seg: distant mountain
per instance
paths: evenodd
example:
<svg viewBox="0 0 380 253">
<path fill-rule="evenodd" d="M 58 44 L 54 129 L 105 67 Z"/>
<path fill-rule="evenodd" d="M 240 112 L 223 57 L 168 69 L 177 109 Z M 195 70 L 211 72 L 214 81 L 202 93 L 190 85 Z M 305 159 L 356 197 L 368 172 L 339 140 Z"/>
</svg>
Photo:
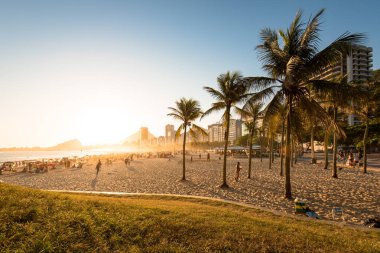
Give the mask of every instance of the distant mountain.
<svg viewBox="0 0 380 253">
<path fill-rule="evenodd" d="M 49 147 L 20 147 L 4 148 L 0 148 L 0 151 L 48 151 L 55 150 L 53 151 L 70 150 L 80 150 L 83 148 L 84 148 L 79 140 L 75 139 L 74 139 L 59 144 L 55 146 Z"/>
<path fill-rule="evenodd" d="M 140 130 L 135 133 L 131 135 L 125 139 L 123 140 L 122 144 L 127 144 L 136 143 L 140 141 L 140 133 L 141 131 Z M 156 138 L 154 135 L 149 132 L 148 133 L 148 140 Z"/>
<path fill-rule="evenodd" d="M 76 139 L 73 139 L 59 144 L 55 146 L 47 148 L 50 150 L 79 150 L 83 148 L 83 147 L 80 141 Z"/>
</svg>

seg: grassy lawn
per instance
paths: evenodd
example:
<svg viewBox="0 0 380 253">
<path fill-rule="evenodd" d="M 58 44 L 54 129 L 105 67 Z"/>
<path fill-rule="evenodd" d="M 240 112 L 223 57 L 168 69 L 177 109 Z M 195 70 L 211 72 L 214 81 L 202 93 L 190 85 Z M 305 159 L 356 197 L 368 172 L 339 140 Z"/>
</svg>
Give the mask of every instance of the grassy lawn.
<svg viewBox="0 0 380 253">
<path fill-rule="evenodd" d="M 75 194 L 54 193 L 0 184 L 0 252 L 216 252 L 380 252 L 380 232 L 364 229 L 357 229 L 326 224 L 320 222 L 300 220 L 276 215 L 258 210 L 213 201 L 171 197 L 142 196 L 120 197 L 91 196 Z"/>
</svg>

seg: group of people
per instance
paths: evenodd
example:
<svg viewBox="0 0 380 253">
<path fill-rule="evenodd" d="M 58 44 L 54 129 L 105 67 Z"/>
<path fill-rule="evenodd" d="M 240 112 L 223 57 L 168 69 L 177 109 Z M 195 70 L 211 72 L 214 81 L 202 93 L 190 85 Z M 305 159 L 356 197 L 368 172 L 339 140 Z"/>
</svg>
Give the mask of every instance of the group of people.
<svg viewBox="0 0 380 253">
<path fill-rule="evenodd" d="M 354 150 L 352 149 L 348 152 L 344 152 L 343 150 L 339 150 L 338 152 L 339 160 L 346 164 L 348 166 L 354 166 L 358 165 L 360 166 L 363 155 L 362 151 L 359 148 L 358 152 L 354 153 Z"/>
</svg>

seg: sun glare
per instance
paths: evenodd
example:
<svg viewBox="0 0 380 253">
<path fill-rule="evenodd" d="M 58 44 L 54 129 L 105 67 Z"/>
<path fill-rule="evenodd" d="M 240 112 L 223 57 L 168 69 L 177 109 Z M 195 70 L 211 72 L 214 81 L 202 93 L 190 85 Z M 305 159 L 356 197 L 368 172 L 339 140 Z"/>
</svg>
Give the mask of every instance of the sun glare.
<svg viewBox="0 0 380 253">
<path fill-rule="evenodd" d="M 96 105 L 92 107 L 81 111 L 80 122 L 80 132 L 78 138 L 82 143 L 83 145 L 106 144 L 113 144 L 120 143 L 133 132 L 133 129 L 129 129 L 126 121 L 126 117 L 122 117 L 126 112 L 120 108 L 116 106 L 112 106 L 111 104 L 106 104 L 104 105 Z"/>
</svg>

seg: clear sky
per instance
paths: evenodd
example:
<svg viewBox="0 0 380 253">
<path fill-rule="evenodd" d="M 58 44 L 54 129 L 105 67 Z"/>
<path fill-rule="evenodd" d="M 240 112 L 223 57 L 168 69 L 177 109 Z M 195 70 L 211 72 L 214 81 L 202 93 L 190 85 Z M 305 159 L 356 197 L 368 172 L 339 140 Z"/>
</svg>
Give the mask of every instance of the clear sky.
<svg viewBox="0 0 380 253">
<path fill-rule="evenodd" d="M 212 100 L 202 87 L 215 85 L 217 76 L 229 70 L 237 70 L 246 76 L 264 75 L 254 49 L 259 42 L 259 31 L 266 27 L 277 29 L 288 27 L 298 10 L 303 9 L 305 20 L 322 8 L 326 8 L 321 35 L 321 46 L 328 44 L 346 31 L 367 33 L 366 45 L 373 47 L 373 59 L 374 69 L 380 68 L 380 1 L 374 0 L 349 1 L 327 0 L 312 1 L 280 0 L 275 1 L 171 0 L 101 0 L 45 0 L 9 0 L 0 2 L 0 123 L 0 147 L 27 146 L 50 146 L 74 138 L 79 139 L 84 145 L 119 142 L 145 125 L 155 136 L 164 135 L 164 124 L 173 123 L 177 126 L 178 122 L 166 116 L 168 106 L 174 106 L 174 102 L 184 96 L 199 100 L 203 109 L 209 108 Z M 219 120 L 220 115 L 213 115 L 199 123 L 204 127 Z"/>
</svg>

